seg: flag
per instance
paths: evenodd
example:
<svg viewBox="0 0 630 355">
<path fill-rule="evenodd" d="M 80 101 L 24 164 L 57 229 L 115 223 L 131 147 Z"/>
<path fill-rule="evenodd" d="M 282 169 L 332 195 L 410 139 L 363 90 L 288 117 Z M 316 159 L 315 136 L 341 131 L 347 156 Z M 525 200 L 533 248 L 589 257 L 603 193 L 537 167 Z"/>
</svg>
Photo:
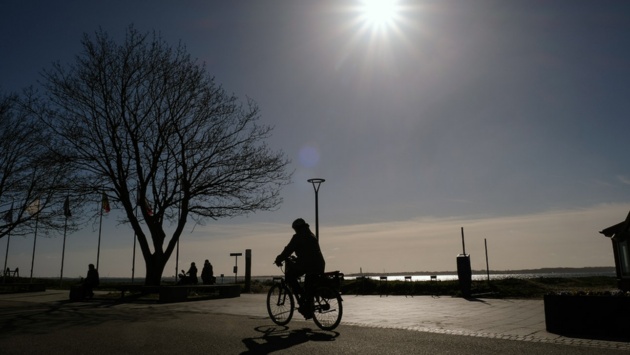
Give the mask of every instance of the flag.
<svg viewBox="0 0 630 355">
<path fill-rule="evenodd" d="M 145 199 L 144 201 L 146 213 L 150 216 L 153 216 L 153 211 L 149 202 L 145 197 Z"/>
<path fill-rule="evenodd" d="M 33 215 L 39 212 L 40 210 L 40 200 L 39 198 L 35 200 L 27 207 L 26 212 L 27 212 L 31 215 Z"/>
<path fill-rule="evenodd" d="M 106 213 L 110 212 L 111 209 L 109 203 L 107 195 L 103 192 L 102 197 L 102 208 Z"/>
<path fill-rule="evenodd" d="M 13 202 L 10 209 L 9 209 L 4 217 L 4 221 L 9 224 L 13 223 L 13 211 L 14 205 Z"/>
<path fill-rule="evenodd" d="M 69 201 L 69 197 L 66 197 L 66 199 L 64 203 L 64 214 L 66 218 L 71 217 L 70 205 Z"/>
</svg>

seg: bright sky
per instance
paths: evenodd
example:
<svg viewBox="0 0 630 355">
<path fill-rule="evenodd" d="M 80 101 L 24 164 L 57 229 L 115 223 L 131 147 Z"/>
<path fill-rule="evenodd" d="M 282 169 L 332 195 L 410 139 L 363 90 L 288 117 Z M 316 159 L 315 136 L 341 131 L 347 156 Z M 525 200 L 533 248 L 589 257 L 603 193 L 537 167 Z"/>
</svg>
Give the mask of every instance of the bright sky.
<svg viewBox="0 0 630 355">
<path fill-rule="evenodd" d="M 230 220 L 210 221 L 204 226 L 190 226 L 180 242 L 179 269 L 210 259 L 217 274 L 231 275 L 235 259 L 228 254 L 253 249 L 253 275 L 278 274 L 272 261 L 291 237 L 291 220 L 303 216 L 315 231 L 315 193 L 307 178 L 326 178 L 319 191 L 320 242 L 329 270 L 376 272 L 456 270 L 456 257 L 462 250 L 460 230 L 463 226 L 473 269 L 486 269 L 484 238 L 487 242 L 491 270 L 551 267 L 614 266 L 611 243 L 597 232 L 624 219 L 630 208 L 630 166 L 628 162 L 630 122 L 630 3 L 622 1 L 497 1 L 399 0 L 392 9 L 379 9 L 376 15 L 389 14 L 387 18 L 370 17 L 363 1 L 346 0 L 186 1 L 4 1 L 0 3 L 0 89 L 6 92 L 37 84 L 41 70 L 55 61 L 69 63 L 81 50 L 81 35 L 101 28 L 120 38 L 132 22 L 142 32 L 156 30 L 174 46 L 180 39 L 226 90 L 242 98 L 251 97 L 260 105 L 264 123 L 276 126 L 270 144 L 291 158 L 295 182 L 283 191 L 284 202 L 278 210 Z M 133 237 L 130 227 L 116 224 L 114 209 L 103 223 L 99 268 L 102 276 L 131 276 Z M 96 263 L 98 223 L 66 237 L 64 277 L 85 276 L 88 263 Z M 62 237 L 37 240 L 34 276 L 60 276 Z M 33 237 L 10 239 L 8 266 L 28 277 L 33 249 Z M 144 265 L 138 248 L 135 275 L 144 277 Z M 174 255 L 163 276 L 175 275 Z M 0 240 L 0 260 L 5 260 L 6 240 Z M 239 275 L 244 272 L 244 258 L 239 258 Z"/>
</svg>

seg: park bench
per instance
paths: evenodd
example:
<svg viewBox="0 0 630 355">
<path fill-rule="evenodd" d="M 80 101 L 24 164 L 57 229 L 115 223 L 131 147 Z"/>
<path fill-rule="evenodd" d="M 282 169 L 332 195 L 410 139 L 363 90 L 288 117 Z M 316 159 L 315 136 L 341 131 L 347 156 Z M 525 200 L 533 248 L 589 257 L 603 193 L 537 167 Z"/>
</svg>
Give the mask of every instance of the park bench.
<svg viewBox="0 0 630 355">
<path fill-rule="evenodd" d="M 4 272 L 4 276 L 7 277 L 19 278 L 19 268 L 16 267 L 13 271 L 9 268 L 7 268 Z"/>
<path fill-rule="evenodd" d="M 387 298 L 388 294 L 388 291 L 387 286 L 388 288 L 387 280 L 388 282 L 388 277 L 386 276 L 380 276 L 379 279 L 379 284 L 380 296 L 381 298 L 384 294 Z"/>
<path fill-rule="evenodd" d="M 407 288 L 407 292 L 405 293 L 405 297 L 411 296 L 412 298 L 413 296 L 414 292 L 414 286 L 415 284 L 413 283 L 412 276 L 404 276 L 404 281 L 410 283 L 410 284 Z"/>
<path fill-rule="evenodd" d="M 32 279 L 29 283 L 25 278 L 20 278 L 19 273 L 19 268 L 15 268 L 14 271 L 9 268 L 3 271 L 2 279 L 2 283 L 0 285 L 0 293 L 9 293 L 32 292 L 42 292 L 46 290 L 45 284 L 39 283 L 32 283 Z"/>
<path fill-rule="evenodd" d="M 46 285 L 41 283 L 6 283 L 4 284 L 0 284 L 0 293 L 11 293 L 32 292 L 41 292 L 46 291 Z"/>
</svg>

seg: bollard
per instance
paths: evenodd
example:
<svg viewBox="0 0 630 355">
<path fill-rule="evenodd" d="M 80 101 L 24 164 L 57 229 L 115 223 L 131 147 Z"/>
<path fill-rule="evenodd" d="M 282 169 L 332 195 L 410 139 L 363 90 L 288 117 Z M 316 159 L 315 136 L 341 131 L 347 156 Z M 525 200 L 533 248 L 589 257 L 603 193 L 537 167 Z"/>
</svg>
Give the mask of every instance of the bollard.
<svg viewBox="0 0 630 355">
<path fill-rule="evenodd" d="M 472 272 L 471 270 L 470 255 L 466 254 L 459 254 L 457 257 L 457 271 L 460 287 L 463 297 L 468 298 L 471 296 Z"/>
<path fill-rule="evenodd" d="M 245 263 L 246 270 L 245 271 L 245 283 L 244 292 L 250 292 L 251 288 L 251 249 L 246 249 L 245 258 L 246 258 Z"/>
</svg>

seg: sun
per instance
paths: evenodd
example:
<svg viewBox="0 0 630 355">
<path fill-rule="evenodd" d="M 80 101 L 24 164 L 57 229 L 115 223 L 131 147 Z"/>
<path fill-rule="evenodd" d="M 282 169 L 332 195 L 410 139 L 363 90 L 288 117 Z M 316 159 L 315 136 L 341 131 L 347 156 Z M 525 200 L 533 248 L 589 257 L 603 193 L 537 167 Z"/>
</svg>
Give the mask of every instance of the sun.
<svg viewBox="0 0 630 355">
<path fill-rule="evenodd" d="M 360 6 L 361 20 L 364 24 L 373 29 L 383 29 L 392 26 L 395 22 L 398 16 L 399 8 L 397 0 L 360 0 Z"/>
</svg>

